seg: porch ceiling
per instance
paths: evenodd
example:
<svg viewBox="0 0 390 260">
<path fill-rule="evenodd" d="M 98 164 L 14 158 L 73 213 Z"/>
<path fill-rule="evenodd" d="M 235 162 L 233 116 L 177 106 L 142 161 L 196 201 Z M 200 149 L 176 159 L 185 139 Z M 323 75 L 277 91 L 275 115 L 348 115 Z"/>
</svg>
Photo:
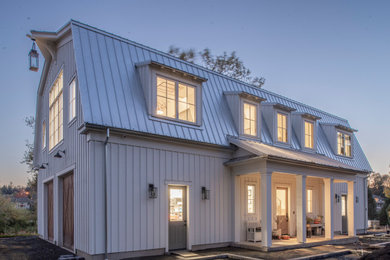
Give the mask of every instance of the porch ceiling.
<svg viewBox="0 0 390 260">
<path fill-rule="evenodd" d="M 292 162 L 297 163 L 304 165 L 320 166 L 325 167 L 336 169 L 340 169 L 352 171 L 356 173 L 363 173 L 361 170 L 325 156 L 320 154 L 312 153 L 307 153 L 295 150 L 284 148 L 277 147 L 254 141 L 241 139 L 229 136 L 228 139 L 229 142 L 257 156 L 254 157 L 261 157 L 267 159 L 277 159 L 280 161 Z M 246 160 L 249 158 L 235 158 L 229 162 L 235 162 L 240 161 L 240 159 Z"/>
</svg>

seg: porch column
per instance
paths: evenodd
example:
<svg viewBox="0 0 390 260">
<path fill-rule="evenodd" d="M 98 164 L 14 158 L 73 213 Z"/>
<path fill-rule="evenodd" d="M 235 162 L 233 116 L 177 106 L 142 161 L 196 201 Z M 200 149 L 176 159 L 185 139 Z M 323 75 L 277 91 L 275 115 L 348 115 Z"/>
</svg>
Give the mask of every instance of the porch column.
<svg viewBox="0 0 390 260">
<path fill-rule="evenodd" d="M 334 208 L 334 187 L 333 178 L 324 178 L 324 186 L 325 192 L 324 190 L 325 200 L 325 215 L 324 213 L 325 221 L 325 238 L 329 239 L 333 239 L 334 235 L 334 216 L 333 212 Z"/>
<path fill-rule="evenodd" d="M 356 197 L 355 190 L 355 181 L 348 181 L 348 186 L 347 205 L 347 210 L 348 230 L 348 236 L 354 236 L 356 235 L 355 222 L 355 195 Z"/>
<path fill-rule="evenodd" d="M 307 201 L 306 196 L 306 176 L 300 175 L 296 175 L 296 205 L 297 227 L 297 239 L 299 243 L 305 243 L 306 241 L 306 206 Z"/>
<path fill-rule="evenodd" d="M 261 211 L 262 233 L 262 246 L 267 247 L 271 247 L 272 243 L 272 202 L 271 204 L 272 196 L 272 172 L 267 171 L 265 172 L 261 172 L 261 186 L 260 184 L 261 190 Z"/>
<path fill-rule="evenodd" d="M 240 230 L 241 224 L 240 225 L 241 220 L 240 218 L 241 214 L 240 193 L 240 177 L 238 176 L 233 176 L 233 182 L 232 186 L 233 190 L 233 202 L 234 200 L 233 207 L 234 212 L 233 221 L 233 236 L 234 242 L 240 242 L 240 238 L 241 232 Z"/>
</svg>

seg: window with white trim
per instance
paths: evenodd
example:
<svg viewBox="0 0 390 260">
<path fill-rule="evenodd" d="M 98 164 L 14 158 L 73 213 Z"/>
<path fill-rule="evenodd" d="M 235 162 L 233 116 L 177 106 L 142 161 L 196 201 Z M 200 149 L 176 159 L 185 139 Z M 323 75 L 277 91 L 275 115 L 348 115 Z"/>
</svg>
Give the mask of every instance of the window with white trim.
<svg viewBox="0 0 390 260">
<path fill-rule="evenodd" d="M 43 121 L 42 126 L 42 149 L 46 148 L 46 123 L 47 122 Z"/>
<path fill-rule="evenodd" d="M 314 146 L 314 125 L 313 123 L 308 121 L 304 121 L 304 125 L 305 145 L 306 148 L 311 148 L 311 150 Z"/>
<path fill-rule="evenodd" d="M 258 135 L 257 134 L 257 106 L 244 102 L 244 127 L 244 134 L 254 136 Z"/>
<path fill-rule="evenodd" d="M 312 213 L 313 211 L 313 190 L 311 189 L 307 189 L 307 213 Z"/>
<path fill-rule="evenodd" d="M 351 141 L 351 135 L 345 133 L 339 132 L 337 132 L 337 154 L 340 155 L 351 157 L 352 156 Z"/>
<path fill-rule="evenodd" d="M 277 139 L 280 143 L 281 142 L 287 143 L 288 139 L 287 124 L 287 115 L 278 112 L 277 115 Z"/>
<path fill-rule="evenodd" d="M 247 185 L 247 213 L 250 214 L 254 214 L 255 212 L 255 193 L 255 185 Z"/>
<path fill-rule="evenodd" d="M 156 115 L 158 116 L 170 118 L 193 123 L 196 123 L 196 87 L 174 80 L 169 79 L 161 76 L 157 76 L 157 84 Z"/>
<path fill-rule="evenodd" d="M 49 92 L 49 148 L 50 150 L 60 142 L 63 138 L 63 72 L 61 71 Z"/>
<path fill-rule="evenodd" d="M 73 120 L 76 116 L 76 80 L 74 79 L 69 86 L 69 122 Z"/>
</svg>

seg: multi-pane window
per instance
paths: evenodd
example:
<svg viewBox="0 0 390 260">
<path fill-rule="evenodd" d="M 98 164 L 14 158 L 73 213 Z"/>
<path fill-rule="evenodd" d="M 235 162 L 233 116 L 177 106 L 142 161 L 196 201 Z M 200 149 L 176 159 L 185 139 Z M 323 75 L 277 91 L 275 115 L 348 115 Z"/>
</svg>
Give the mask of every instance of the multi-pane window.
<svg viewBox="0 0 390 260">
<path fill-rule="evenodd" d="M 247 213 L 251 214 L 255 213 L 255 185 L 247 185 Z"/>
<path fill-rule="evenodd" d="M 340 155 L 348 156 L 349 158 L 352 154 L 351 147 L 351 136 L 348 134 L 343 133 L 341 132 L 337 132 L 337 153 Z"/>
<path fill-rule="evenodd" d="M 345 197 L 344 195 L 340 197 L 342 198 L 341 205 L 341 214 L 342 216 L 346 216 L 346 202 L 347 204 L 346 199 L 346 195 Z"/>
<path fill-rule="evenodd" d="M 313 190 L 311 189 L 307 189 L 307 211 L 308 213 L 312 213 L 313 211 Z"/>
<path fill-rule="evenodd" d="M 158 116 L 162 116 L 181 120 L 196 123 L 196 91 L 195 87 L 181 83 L 177 81 L 172 80 L 158 76 L 157 77 L 157 100 L 156 113 Z"/>
<path fill-rule="evenodd" d="M 46 148 L 46 125 L 45 121 L 43 121 L 42 126 L 42 149 Z"/>
<path fill-rule="evenodd" d="M 50 150 L 56 145 L 63 139 L 63 72 L 61 71 L 53 85 L 49 93 L 49 148 Z"/>
<path fill-rule="evenodd" d="M 257 134 L 257 126 L 256 128 L 257 122 L 257 114 L 256 112 L 257 106 L 251 104 L 245 103 L 244 104 L 244 134 L 249 135 L 256 136 Z"/>
<path fill-rule="evenodd" d="M 288 191 L 287 188 L 277 188 L 276 191 L 276 215 L 279 216 L 286 216 L 288 212 L 287 209 L 287 195 Z"/>
<path fill-rule="evenodd" d="M 313 134 L 314 132 L 314 124 L 311 122 L 305 121 L 304 124 L 305 146 L 307 148 L 313 148 L 314 142 Z"/>
<path fill-rule="evenodd" d="M 69 88 L 69 122 L 73 119 L 75 118 L 76 114 L 76 82 L 77 81 L 73 80 L 70 85 Z"/>
<path fill-rule="evenodd" d="M 286 143 L 288 139 L 287 127 L 287 115 L 281 113 L 277 113 L 277 140 L 280 142 L 284 142 Z"/>
</svg>

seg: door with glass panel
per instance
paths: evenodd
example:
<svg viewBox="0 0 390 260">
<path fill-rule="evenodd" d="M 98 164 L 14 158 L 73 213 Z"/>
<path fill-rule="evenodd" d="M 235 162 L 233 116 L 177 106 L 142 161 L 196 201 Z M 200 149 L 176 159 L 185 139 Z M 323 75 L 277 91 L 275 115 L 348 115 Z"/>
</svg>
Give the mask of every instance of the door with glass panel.
<svg viewBox="0 0 390 260">
<path fill-rule="evenodd" d="M 347 234 L 348 230 L 347 210 L 347 195 L 342 195 L 341 198 L 341 207 L 342 225 L 342 232 L 343 234 Z"/>
<path fill-rule="evenodd" d="M 289 229 L 288 220 L 289 222 L 288 213 L 288 188 L 280 187 L 279 186 L 276 190 L 276 212 L 277 228 L 281 230 L 281 234 L 289 234 Z"/>
<path fill-rule="evenodd" d="M 186 190 L 186 186 L 169 186 L 169 193 L 168 191 L 169 199 L 169 250 L 185 249 L 187 242 L 187 209 Z"/>
</svg>

